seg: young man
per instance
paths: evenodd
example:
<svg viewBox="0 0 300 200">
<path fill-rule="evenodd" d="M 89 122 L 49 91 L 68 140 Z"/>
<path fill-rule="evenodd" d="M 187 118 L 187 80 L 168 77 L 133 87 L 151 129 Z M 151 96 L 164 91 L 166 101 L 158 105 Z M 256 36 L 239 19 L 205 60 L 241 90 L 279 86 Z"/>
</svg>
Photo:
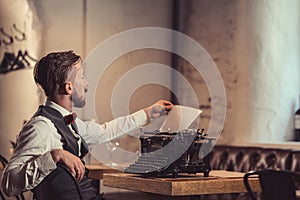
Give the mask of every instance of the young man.
<svg viewBox="0 0 300 200">
<path fill-rule="evenodd" d="M 84 75 L 80 56 L 71 51 L 51 53 L 41 59 L 36 65 L 34 69 L 34 78 L 37 84 L 41 86 L 47 98 L 45 105 L 41 106 L 35 114 L 24 126 L 20 132 L 14 154 L 10 160 L 4 171 L 1 184 L 3 190 L 7 195 L 12 196 L 27 190 L 32 190 L 37 200 L 57 199 L 61 200 L 68 199 L 76 200 L 80 199 L 73 179 L 65 170 L 69 170 L 78 180 L 80 189 L 82 193 L 82 199 L 101 199 L 101 195 L 97 194 L 98 188 L 94 187 L 92 181 L 88 179 L 84 163 L 81 160 L 88 151 L 87 144 L 103 143 L 108 142 L 144 125 L 152 118 L 157 118 L 171 110 L 174 105 L 168 101 L 161 100 L 149 107 L 127 116 L 121 117 L 101 125 L 93 122 L 85 122 L 77 118 L 72 115 L 72 107 L 83 107 L 85 104 L 85 94 L 88 89 L 88 83 Z"/>
</svg>

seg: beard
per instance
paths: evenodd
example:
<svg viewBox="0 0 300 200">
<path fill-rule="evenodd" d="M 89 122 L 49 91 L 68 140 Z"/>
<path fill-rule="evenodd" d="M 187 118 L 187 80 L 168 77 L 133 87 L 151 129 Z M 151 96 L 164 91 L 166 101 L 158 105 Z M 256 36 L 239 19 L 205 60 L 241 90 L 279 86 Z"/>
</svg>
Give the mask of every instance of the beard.
<svg viewBox="0 0 300 200">
<path fill-rule="evenodd" d="M 85 106 L 86 100 L 85 102 L 85 98 L 84 96 L 82 97 L 79 96 L 77 91 L 76 90 L 75 88 L 74 90 L 74 94 L 73 92 L 72 98 L 73 106 L 79 108 L 81 108 Z"/>
</svg>

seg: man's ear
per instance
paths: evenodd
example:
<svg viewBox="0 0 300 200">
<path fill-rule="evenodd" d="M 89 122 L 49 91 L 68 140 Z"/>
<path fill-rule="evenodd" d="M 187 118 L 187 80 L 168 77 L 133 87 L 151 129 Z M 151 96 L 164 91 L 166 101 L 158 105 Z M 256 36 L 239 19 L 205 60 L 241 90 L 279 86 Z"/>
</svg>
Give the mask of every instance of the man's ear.
<svg viewBox="0 0 300 200">
<path fill-rule="evenodd" d="M 72 94 L 73 90 L 73 86 L 71 82 L 66 82 L 65 85 L 65 90 L 67 94 Z"/>
</svg>

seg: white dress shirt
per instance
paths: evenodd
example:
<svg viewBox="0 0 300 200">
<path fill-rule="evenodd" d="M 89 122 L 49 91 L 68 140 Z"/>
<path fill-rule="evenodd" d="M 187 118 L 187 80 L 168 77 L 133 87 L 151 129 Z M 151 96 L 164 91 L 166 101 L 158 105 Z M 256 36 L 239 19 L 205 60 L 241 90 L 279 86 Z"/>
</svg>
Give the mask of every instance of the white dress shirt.
<svg viewBox="0 0 300 200">
<path fill-rule="evenodd" d="M 54 125 L 48 118 L 41 116 L 36 116 L 31 119 L 25 124 L 18 137 L 17 142 L 17 147 L 13 155 L 5 169 L 2 177 L 1 184 L 3 191 L 8 195 L 14 195 L 24 191 L 32 189 L 36 186 L 52 171 L 57 168 L 53 160 L 50 151 L 54 149 L 63 149 L 63 145 L 61 141 L 61 137 Z M 96 144 L 105 143 L 117 138 L 123 136 L 127 133 L 144 125 L 147 121 L 146 113 L 142 110 L 140 110 L 130 115 L 118 118 L 101 125 L 92 121 L 87 122 L 80 120 L 77 116 L 76 123 L 78 127 L 79 134 L 83 137 L 87 144 Z M 59 111 L 64 116 L 70 114 L 70 112 L 53 102 L 47 100 L 45 105 L 53 108 Z"/>
</svg>

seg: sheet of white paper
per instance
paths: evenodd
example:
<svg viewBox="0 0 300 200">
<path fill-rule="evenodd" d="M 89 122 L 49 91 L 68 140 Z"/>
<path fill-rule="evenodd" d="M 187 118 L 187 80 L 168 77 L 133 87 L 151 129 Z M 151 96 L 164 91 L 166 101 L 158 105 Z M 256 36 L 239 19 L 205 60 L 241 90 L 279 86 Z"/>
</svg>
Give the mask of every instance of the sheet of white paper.
<svg viewBox="0 0 300 200">
<path fill-rule="evenodd" d="M 169 131 L 171 132 L 176 131 L 180 131 L 189 128 L 189 127 L 196 119 L 200 115 L 202 111 L 201 110 L 190 107 L 184 106 L 175 105 L 171 111 L 168 114 L 165 120 L 160 129 L 160 131 Z"/>
</svg>

